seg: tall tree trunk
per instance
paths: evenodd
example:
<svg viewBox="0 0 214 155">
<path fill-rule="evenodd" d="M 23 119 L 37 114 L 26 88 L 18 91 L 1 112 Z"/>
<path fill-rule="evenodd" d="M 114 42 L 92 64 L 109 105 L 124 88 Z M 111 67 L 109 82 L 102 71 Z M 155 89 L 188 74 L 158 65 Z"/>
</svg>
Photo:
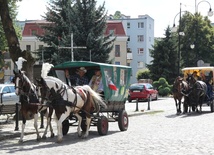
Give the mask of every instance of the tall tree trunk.
<svg viewBox="0 0 214 155">
<path fill-rule="evenodd" d="M 33 73 L 32 75 L 33 70 L 33 66 L 35 62 L 35 60 L 30 52 L 22 51 L 20 47 L 18 38 L 15 31 L 12 20 L 9 13 L 8 0 L 0 0 L 0 14 L 1 20 L 5 34 L 8 44 L 10 56 L 13 62 L 17 61 L 19 57 L 22 57 L 28 61 L 23 63 L 23 70 L 25 70 L 27 74 L 27 75 L 32 82 L 33 78 Z"/>
</svg>

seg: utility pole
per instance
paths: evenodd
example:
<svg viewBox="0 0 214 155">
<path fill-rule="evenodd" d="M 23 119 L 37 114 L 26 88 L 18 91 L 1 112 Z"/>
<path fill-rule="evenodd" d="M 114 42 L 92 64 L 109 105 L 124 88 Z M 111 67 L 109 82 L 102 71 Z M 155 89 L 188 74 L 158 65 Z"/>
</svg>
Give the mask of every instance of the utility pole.
<svg viewBox="0 0 214 155">
<path fill-rule="evenodd" d="M 71 33 L 71 47 L 58 47 L 58 49 L 71 49 L 71 61 L 74 61 L 73 49 L 75 48 L 76 49 L 85 49 L 88 47 L 82 46 L 75 46 L 74 48 L 73 43 L 73 33 Z"/>
</svg>

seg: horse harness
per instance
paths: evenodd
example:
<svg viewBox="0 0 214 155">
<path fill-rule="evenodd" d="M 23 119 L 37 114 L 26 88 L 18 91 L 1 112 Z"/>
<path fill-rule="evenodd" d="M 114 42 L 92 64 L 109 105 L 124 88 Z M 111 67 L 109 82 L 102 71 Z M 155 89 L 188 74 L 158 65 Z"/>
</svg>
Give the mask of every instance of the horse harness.
<svg viewBox="0 0 214 155">
<path fill-rule="evenodd" d="M 67 89 L 65 85 L 62 85 L 60 89 L 56 91 L 58 92 L 57 93 L 61 95 L 62 96 L 66 93 L 67 96 L 66 105 L 80 109 L 81 108 L 76 105 L 77 103 L 77 94 L 81 97 L 84 102 L 84 103 L 83 107 L 85 105 L 87 101 L 87 97 L 84 95 L 88 92 L 87 91 L 78 87 L 77 88 L 76 90 L 74 87 L 70 87 L 69 85 L 69 88 Z M 75 95 L 75 98 L 73 102 L 69 101 L 68 102 L 68 89 L 69 89 L 73 89 L 72 90 Z"/>
</svg>

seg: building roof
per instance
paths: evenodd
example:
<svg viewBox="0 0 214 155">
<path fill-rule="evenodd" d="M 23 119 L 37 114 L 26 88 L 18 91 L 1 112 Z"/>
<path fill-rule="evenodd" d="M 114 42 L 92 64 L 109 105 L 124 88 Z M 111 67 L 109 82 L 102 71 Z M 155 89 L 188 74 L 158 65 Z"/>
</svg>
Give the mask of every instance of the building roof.
<svg viewBox="0 0 214 155">
<path fill-rule="evenodd" d="M 107 35 L 111 33 L 111 31 L 114 31 L 114 35 L 117 36 L 126 36 L 126 35 L 123 25 L 121 21 L 108 21 L 107 23 L 107 27 L 105 33 L 103 34 Z"/>
</svg>

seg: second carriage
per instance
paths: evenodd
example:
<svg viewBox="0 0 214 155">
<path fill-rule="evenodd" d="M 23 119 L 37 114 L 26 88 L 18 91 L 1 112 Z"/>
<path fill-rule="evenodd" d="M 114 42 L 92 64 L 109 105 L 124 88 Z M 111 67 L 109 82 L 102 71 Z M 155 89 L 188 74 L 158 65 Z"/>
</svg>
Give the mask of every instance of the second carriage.
<svg viewBox="0 0 214 155">
<path fill-rule="evenodd" d="M 129 122 L 128 115 L 125 109 L 125 105 L 127 98 L 128 94 L 128 90 L 131 74 L 131 68 L 127 66 L 119 65 L 115 65 L 103 63 L 90 62 L 86 61 L 69 61 L 55 66 L 52 70 L 56 77 L 68 84 L 68 81 L 65 76 L 65 70 L 69 71 L 70 76 L 71 75 L 75 74 L 76 70 L 81 67 L 84 67 L 87 71 L 86 75 L 90 80 L 93 75 L 95 70 L 98 69 L 101 71 L 102 76 L 102 80 L 104 92 L 104 100 L 108 107 L 104 109 L 102 108 L 98 114 L 91 114 L 92 116 L 91 126 L 97 126 L 98 133 L 101 135 L 106 135 L 108 131 L 108 122 L 118 122 L 119 129 L 122 131 L 127 131 Z M 67 134 L 70 126 L 76 125 L 77 119 L 71 114 L 63 123 L 63 135 Z M 82 130 L 84 131 L 86 127 L 85 124 L 85 120 L 84 117 L 81 126 Z M 113 84 L 116 88 L 115 90 L 111 90 Z"/>
<path fill-rule="evenodd" d="M 184 75 L 184 79 L 186 79 L 188 75 L 188 74 L 192 74 L 195 73 L 199 80 L 203 81 L 208 85 L 212 88 L 207 91 L 207 97 L 203 102 L 203 104 L 207 104 L 206 105 L 210 106 L 211 113 L 212 112 L 214 112 L 213 90 L 214 90 L 214 67 L 212 66 L 205 66 L 201 67 L 191 67 L 183 68 L 182 71 Z"/>
</svg>

